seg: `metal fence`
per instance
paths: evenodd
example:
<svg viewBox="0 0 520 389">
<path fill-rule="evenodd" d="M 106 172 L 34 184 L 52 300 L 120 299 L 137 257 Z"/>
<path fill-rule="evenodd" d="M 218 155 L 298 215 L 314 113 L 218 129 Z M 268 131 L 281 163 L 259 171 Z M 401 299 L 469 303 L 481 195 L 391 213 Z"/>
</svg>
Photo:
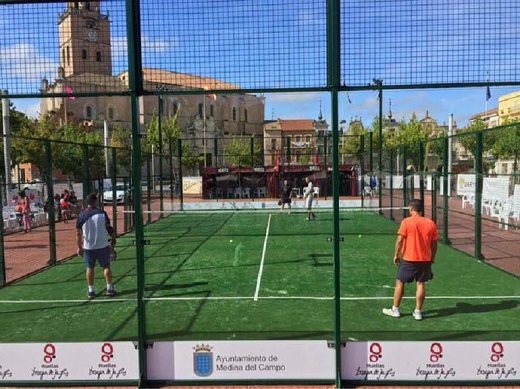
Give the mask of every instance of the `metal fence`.
<svg viewBox="0 0 520 389">
<path fill-rule="evenodd" d="M 418 196 L 426 200 L 428 213 L 438 222 L 445 241 L 512 272 L 518 272 L 518 251 L 494 259 L 497 241 L 488 243 L 488 236 L 511 236 L 510 247 L 518 240 L 518 173 L 492 176 L 487 165 L 493 159 L 513 158 L 518 164 L 518 152 L 505 146 L 518 144 L 518 131 L 513 126 L 428 140 L 395 148 L 384 147 L 383 103 L 385 91 L 399 89 L 473 87 L 520 85 L 520 69 L 517 65 L 519 40 L 516 27 L 520 11 L 519 1 L 462 1 L 453 13 L 453 2 L 435 1 L 430 2 L 305 0 L 295 2 L 275 0 L 234 2 L 230 0 L 158 2 L 154 0 L 113 0 L 84 2 L 0 0 L 2 40 L 0 48 L 0 88 L 5 99 L 39 99 L 42 118 L 51 117 L 60 129 L 80 124 L 87 132 L 102 132 L 106 121 L 118 128 L 119 140 L 109 147 L 86 142 L 65 142 L 48 134 L 42 137 L 23 132 L 36 124 L 15 126 L 21 133 L 4 134 L 3 141 L 12 140 L 13 149 L 30 149 L 26 156 L 12 156 L 16 163 L 30 162 L 40 167 L 43 182 L 27 189 L 33 201 L 34 222 L 43 233 L 40 248 L 45 252 L 34 261 L 12 250 L 16 243 L 10 236 L 22 233 L 12 200 L 27 182 L 20 180 L 14 186 L 5 176 L 3 189 L 2 278 L 8 282 L 74 254 L 74 228 L 53 198 L 65 189 L 75 191 L 79 201 L 92 190 L 104 194 L 109 186 L 116 198 L 118 184 L 122 189 L 122 205 L 104 204 L 117 225 L 117 233 L 134 231 L 138 298 L 136 304 L 140 324 L 137 344 L 142 384 L 146 384 L 146 361 L 144 241 L 143 227 L 165 212 L 182 208 L 186 177 L 199 175 L 201 200 L 213 201 L 235 197 L 247 197 L 277 196 L 278 181 L 288 176 L 298 189 L 305 174 L 321 179 L 322 195 L 331 197 L 335 221 L 339 220 L 339 196 L 372 196 L 379 208 L 404 206 L 409 198 Z M 255 142 L 264 122 L 263 93 L 324 92 L 330 99 L 330 136 L 323 138 L 323 150 L 293 150 L 290 145 L 273 150 Z M 379 98 L 379 134 L 365 134 L 353 148 L 341 150 L 339 94 L 357 91 L 376 91 Z M 340 233 L 337 223 L 331 222 L 335 286 L 339 285 Z M 237 135 L 243 151 L 230 153 L 221 141 L 228 134 Z M 160 131 L 162 118 L 178 117 L 178 126 Z M 335 319 L 334 344 L 342 343 L 338 308 Z M 22 262 L 20 273 L 6 276 L 6 264 Z M 341 387 L 340 347 L 336 348 L 337 387 Z M 63 180 L 52 180 L 58 166 L 69 176 Z M 455 154 L 452 149 L 466 150 L 467 159 L 454 160 Z M 392 211 L 387 217 L 399 220 L 406 214 Z M 147 126 L 157 128 L 157 136 L 146 136 Z M 193 156 L 183 145 L 197 144 Z M 499 147 L 492 137 L 509 140 Z M 213 117 L 211 100 L 219 102 Z M 340 297 L 336 292 L 334 303 L 339 309 Z"/>
</svg>

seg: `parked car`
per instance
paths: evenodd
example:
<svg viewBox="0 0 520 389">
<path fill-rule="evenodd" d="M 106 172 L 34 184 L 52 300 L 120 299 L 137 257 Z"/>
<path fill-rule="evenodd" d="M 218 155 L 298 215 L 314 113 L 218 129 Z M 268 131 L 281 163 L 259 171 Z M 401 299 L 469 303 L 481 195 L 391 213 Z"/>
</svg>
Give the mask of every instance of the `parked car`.
<svg viewBox="0 0 520 389">
<path fill-rule="evenodd" d="M 126 204 L 129 199 L 129 195 L 130 189 L 123 184 L 116 184 L 116 199 L 115 199 L 117 204 Z M 113 204 L 113 190 L 111 187 L 104 190 L 103 195 L 103 204 Z"/>
</svg>

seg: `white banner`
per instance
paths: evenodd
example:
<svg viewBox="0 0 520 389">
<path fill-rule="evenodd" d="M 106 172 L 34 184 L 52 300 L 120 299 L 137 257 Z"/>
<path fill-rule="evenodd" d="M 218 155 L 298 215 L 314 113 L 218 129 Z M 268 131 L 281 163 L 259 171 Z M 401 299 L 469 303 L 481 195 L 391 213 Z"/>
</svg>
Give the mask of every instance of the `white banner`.
<svg viewBox="0 0 520 389">
<path fill-rule="evenodd" d="M 182 182 L 182 186 L 183 194 L 199 195 L 202 194 L 202 177 L 183 177 Z"/>
<path fill-rule="evenodd" d="M 451 381 L 507 381 L 520 379 L 520 341 L 483 341 L 477 342 L 435 341 L 429 342 L 383 341 L 381 342 L 348 342 L 342 354 L 342 375 L 344 379 L 351 380 L 374 381 Z"/>
<path fill-rule="evenodd" d="M 259 380 L 316 379 L 334 380 L 335 354 L 333 349 L 328 347 L 326 340 L 319 341 L 217 341 L 197 342 L 193 341 L 171 342 L 155 342 L 152 347 L 148 349 L 148 378 L 152 380 L 246 380 L 250 379 Z"/>
<path fill-rule="evenodd" d="M 138 371 L 138 356 L 137 351 L 132 342 L 97 342 L 92 343 L 34 343 L 30 344 L 18 343 L 10 343 L 0 344 L 0 381 L 52 381 L 99 380 L 108 381 L 137 380 L 139 376 Z"/>
<path fill-rule="evenodd" d="M 475 194 L 476 180 L 476 178 L 474 174 L 458 174 L 457 179 L 457 195 L 461 196 L 464 195 L 468 195 Z"/>
</svg>

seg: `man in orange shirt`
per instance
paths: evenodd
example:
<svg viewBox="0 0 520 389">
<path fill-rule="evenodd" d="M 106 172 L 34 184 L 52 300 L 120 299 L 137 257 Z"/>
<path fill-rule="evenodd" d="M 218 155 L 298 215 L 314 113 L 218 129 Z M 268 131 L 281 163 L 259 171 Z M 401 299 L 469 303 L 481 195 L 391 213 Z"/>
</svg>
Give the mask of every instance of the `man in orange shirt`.
<svg viewBox="0 0 520 389">
<path fill-rule="evenodd" d="M 437 249 L 438 233 L 435 223 L 422 215 L 423 208 L 421 200 L 414 199 L 409 202 L 409 208 L 410 216 L 403 220 L 398 231 L 398 236 L 395 244 L 394 263 L 398 266 L 392 308 L 387 308 L 383 309 L 383 313 L 392 317 L 400 317 L 399 305 L 404 294 L 405 287 L 404 284 L 409 283 L 415 280 L 416 284 L 416 303 L 415 310 L 411 313 L 416 320 L 422 320 L 422 315 L 421 311 L 425 298 L 425 283 L 433 277 L 431 266 L 434 261 Z"/>
</svg>

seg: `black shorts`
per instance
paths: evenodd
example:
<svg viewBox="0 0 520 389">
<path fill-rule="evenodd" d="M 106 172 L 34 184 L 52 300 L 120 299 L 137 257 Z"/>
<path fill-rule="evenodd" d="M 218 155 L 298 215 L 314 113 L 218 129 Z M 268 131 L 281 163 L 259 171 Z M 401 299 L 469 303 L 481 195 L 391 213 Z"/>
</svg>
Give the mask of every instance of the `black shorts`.
<svg viewBox="0 0 520 389">
<path fill-rule="evenodd" d="M 431 261 L 412 261 L 400 260 L 397 272 L 396 278 L 404 283 L 409 283 L 413 281 L 423 282 L 427 282 L 433 278 L 433 274 L 431 268 Z"/>
</svg>

